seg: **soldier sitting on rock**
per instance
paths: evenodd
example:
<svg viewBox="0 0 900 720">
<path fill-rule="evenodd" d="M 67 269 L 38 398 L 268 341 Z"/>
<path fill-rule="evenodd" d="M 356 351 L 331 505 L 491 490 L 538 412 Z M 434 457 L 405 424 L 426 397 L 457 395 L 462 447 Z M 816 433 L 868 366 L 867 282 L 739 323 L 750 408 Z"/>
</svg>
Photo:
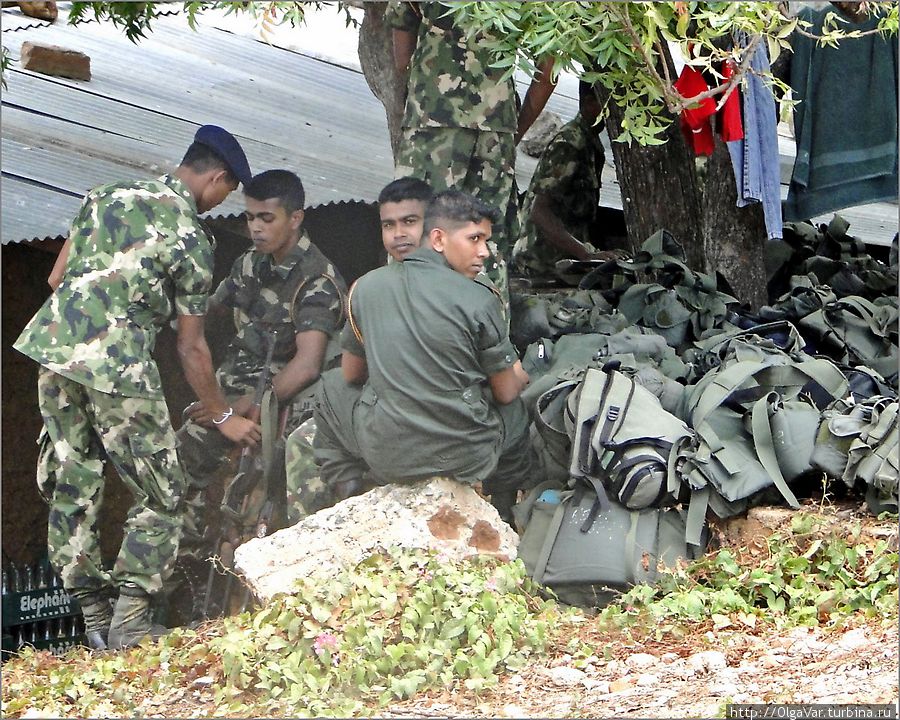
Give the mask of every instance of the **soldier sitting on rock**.
<svg viewBox="0 0 900 720">
<path fill-rule="evenodd" d="M 337 332 L 343 319 L 345 284 L 332 263 L 318 250 L 303 227 L 305 194 L 300 178 L 286 170 L 270 170 L 257 175 L 245 186 L 246 216 L 253 247 L 236 260 L 230 272 L 210 298 L 210 315 L 234 316 L 237 330 L 217 375 L 235 415 L 248 415 L 252 409 L 254 392 L 264 368 L 269 343 L 274 342 L 271 385 L 280 407 L 288 409 L 285 433 L 297 427 L 310 410 L 313 388 L 323 369 L 329 338 Z M 189 480 L 184 531 L 180 555 L 196 557 L 201 553 L 206 526 L 206 490 L 228 466 L 233 446 L 214 431 L 213 418 L 203 403 L 195 402 L 185 410 L 188 420 L 179 431 L 179 456 Z"/>
<path fill-rule="evenodd" d="M 383 245 L 391 261 L 399 262 L 420 246 L 422 238 L 426 205 L 433 195 L 431 187 L 423 181 L 413 177 L 405 177 L 393 181 L 384 187 L 378 197 L 380 222 Z M 309 418 L 287 438 L 285 452 L 287 500 L 287 522 L 292 525 L 309 514 L 331 505 L 335 502 L 322 483 L 314 460 L 312 443 L 316 430 L 314 418 Z"/>
<path fill-rule="evenodd" d="M 517 490 L 530 482 L 534 455 L 529 443 L 527 410 L 518 395 L 529 382 L 507 333 L 500 299 L 495 289 L 477 278 L 489 253 L 487 243 L 500 213 L 475 198 L 457 190 L 436 194 L 426 209 L 422 246 L 401 261 L 375 270 L 360 278 L 351 290 L 348 303 L 348 324 L 342 335 L 342 369 L 324 373 L 315 411 L 317 430 L 314 440 L 315 460 L 320 467 L 322 481 L 339 500 L 361 492 L 368 472 L 380 483 L 407 482 L 443 474 L 470 485 L 479 482 L 508 523 Z"/>
</svg>

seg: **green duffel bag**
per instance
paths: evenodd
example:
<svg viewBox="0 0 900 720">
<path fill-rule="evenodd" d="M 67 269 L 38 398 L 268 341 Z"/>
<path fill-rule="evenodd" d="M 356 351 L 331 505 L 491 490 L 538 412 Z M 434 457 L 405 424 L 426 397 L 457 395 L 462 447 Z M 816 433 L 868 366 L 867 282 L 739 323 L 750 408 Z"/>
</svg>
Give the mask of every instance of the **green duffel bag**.
<svg viewBox="0 0 900 720">
<path fill-rule="evenodd" d="M 709 534 L 704 527 L 700 546 L 686 543 L 686 513 L 678 508 L 633 511 L 614 503 L 601 503 L 592 487 L 580 484 L 573 490 L 560 490 L 549 482 L 535 488 L 524 501 L 514 508 L 517 522 L 524 530 L 519 544 L 518 553 L 531 577 L 536 581 L 553 590 L 562 601 L 573 605 L 601 607 L 634 584 L 655 582 L 662 568 L 674 566 L 677 561 L 695 559 L 704 553 Z"/>
</svg>

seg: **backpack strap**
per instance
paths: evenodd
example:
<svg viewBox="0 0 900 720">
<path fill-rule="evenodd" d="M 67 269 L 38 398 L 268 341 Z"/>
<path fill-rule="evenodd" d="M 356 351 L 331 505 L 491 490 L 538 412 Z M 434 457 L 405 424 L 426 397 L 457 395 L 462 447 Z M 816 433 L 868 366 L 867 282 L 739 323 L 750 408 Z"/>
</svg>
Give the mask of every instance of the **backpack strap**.
<svg viewBox="0 0 900 720">
<path fill-rule="evenodd" d="M 795 509 L 799 509 L 799 503 L 787 483 L 781 471 L 774 449 L 774 442 L 768 409 L 770 404 L 778 400 L 780 396 L 775 392 L 771 392 L 754 404 L 751 413 L 751 425 L 755 449 L 758 459 L 779 491 L 790 506 Z"/>
<path fill-rule="evenodd" d="M 613 375 L 590 367 L 586 372 L 581 384 L 580 392 L 576 414 L 572 442 L 572 453 L 570 467 L 570 475 L 572 479 L 589 476 L 592 471 L 593 450 L 590 442 L 592 431 L 597 419 L 598 409 L 603 405 L 604 399 L 611 386 Z"/>
<path fill-rule="evenodd" d="M 546 568 L 561 527 L 565 514 L 566 508 L 572 497 L 572 492 L 570 491 L 563 494 L 551 520 L 542 546 L 536 562 L 532 577 L 535 582 L 542 584 L 546 572 Z"/>
<path fill-rule="evenodd" d="M 637 583 L 635 568 L 637 567 L 637 535 L 640 517 L 640 512 L 636 511 L 629 512 L 630 526 L 625 538 L 624 545 L 625 565 L 626 573 L 630 573 L 630 579 L 631 583 Z M 658 529 L 659 518 L 661 511 L 656 509 L 657 523 L 657 535 Z"/>
<path fill-rule="evenodd" d="M 711 486 L 707 485 L 703 487 L 692 491 L 690 501 L 687 508 L 685 539 L 687 543 L 696 546 L 701 546 L 702 541 L 702 537 L 710 495 L 712 491 Z"/>
</svg>

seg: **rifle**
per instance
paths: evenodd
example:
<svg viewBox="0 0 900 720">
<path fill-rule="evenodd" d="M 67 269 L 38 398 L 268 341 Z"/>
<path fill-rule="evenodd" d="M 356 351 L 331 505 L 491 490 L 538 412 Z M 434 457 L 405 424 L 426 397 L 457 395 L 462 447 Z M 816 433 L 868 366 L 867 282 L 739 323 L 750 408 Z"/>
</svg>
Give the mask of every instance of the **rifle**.
<svg viewBox="0 0 900 720">
<path fill-rule="evenodd" d="M 237 472 L 226 488 L 220 510 L 227 518 L 236 523 L 240 523 L 242 519 L 242 507 L 245 500 L 257 483 L 259 478 L 256 473 L 251 472 L 255 454 L 253 449 L 249 447 L 244 447 L 241 453 Z M 271 364 L 276 341 L 276 331 L 273 330 L 268 345 L 266 359 L 255 390 L 249 418 L 256 422 L 260 422 L 260 415 L 264 396 L 272 377 Z"/>
<path fill-rule="evenodd" d="M 248 497 L 259 481 L 259 474 L 254 471 L 255 451 L 249 447 L 244 447 L 241 452 L 237 472 L 225 490 L 220 510 L 226 521 L 221 528 L 215 548 L 219 552 L 229 538 L 228 527 L 229 523 L 239 528 L 243 521 L 243 511 Z M 276 344 L 277 330 L 273 330 L 268 341 L 266 358 L 254 391 L 253 402 L 248 418 L 259 422 L 264 398 L 272 378 L 272 359 Z M 208 575 L 202 613 L 204 617 L 209 618 L 209 606 L 216 573 L 215 563 L 211 563 Z M 230 594 L 232 576 L 229 572 L 224 591 L 223 610 L 227 605 Z M 231 544 L 236 547 L 237 542 Z"/>
</svg>

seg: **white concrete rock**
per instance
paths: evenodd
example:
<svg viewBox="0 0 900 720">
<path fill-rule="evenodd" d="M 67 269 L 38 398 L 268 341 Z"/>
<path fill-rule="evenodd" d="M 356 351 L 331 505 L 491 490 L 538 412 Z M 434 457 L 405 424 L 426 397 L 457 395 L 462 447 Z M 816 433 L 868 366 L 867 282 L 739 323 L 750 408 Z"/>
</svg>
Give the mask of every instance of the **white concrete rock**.
<svg viewBox="0 0 900 720">
<path fill-rule="evenodd" d="M 659 663 L 659 659 L 655 656 L 648 653 L 636 653 L 625 658 L 625 665 L 631 668 L 640 669 L 650 667 Z"/>
<path fill-rule="evenodd" d="M 378 548 L 395 547 L 433 549 L 453 558 L 463 558 L 478 554 L 488 554 L 511 560 L 517 557 L 518 534 L 501 519 L 496 510 L 468 486 L 445 477 L 436 477 L 406 485 L 387 485 L 348 499 L 303 519 L 299 523 L 262 539 L 253 539 L 242 545 L 235 551 L 235 566 L 244 576 L 253 592 L 265 601 L 278 594 L 294 592 L 296 579 L 315 576 L 322 580 L 333 578 L 343 569 L 354 566 Z"/>
</svg>

